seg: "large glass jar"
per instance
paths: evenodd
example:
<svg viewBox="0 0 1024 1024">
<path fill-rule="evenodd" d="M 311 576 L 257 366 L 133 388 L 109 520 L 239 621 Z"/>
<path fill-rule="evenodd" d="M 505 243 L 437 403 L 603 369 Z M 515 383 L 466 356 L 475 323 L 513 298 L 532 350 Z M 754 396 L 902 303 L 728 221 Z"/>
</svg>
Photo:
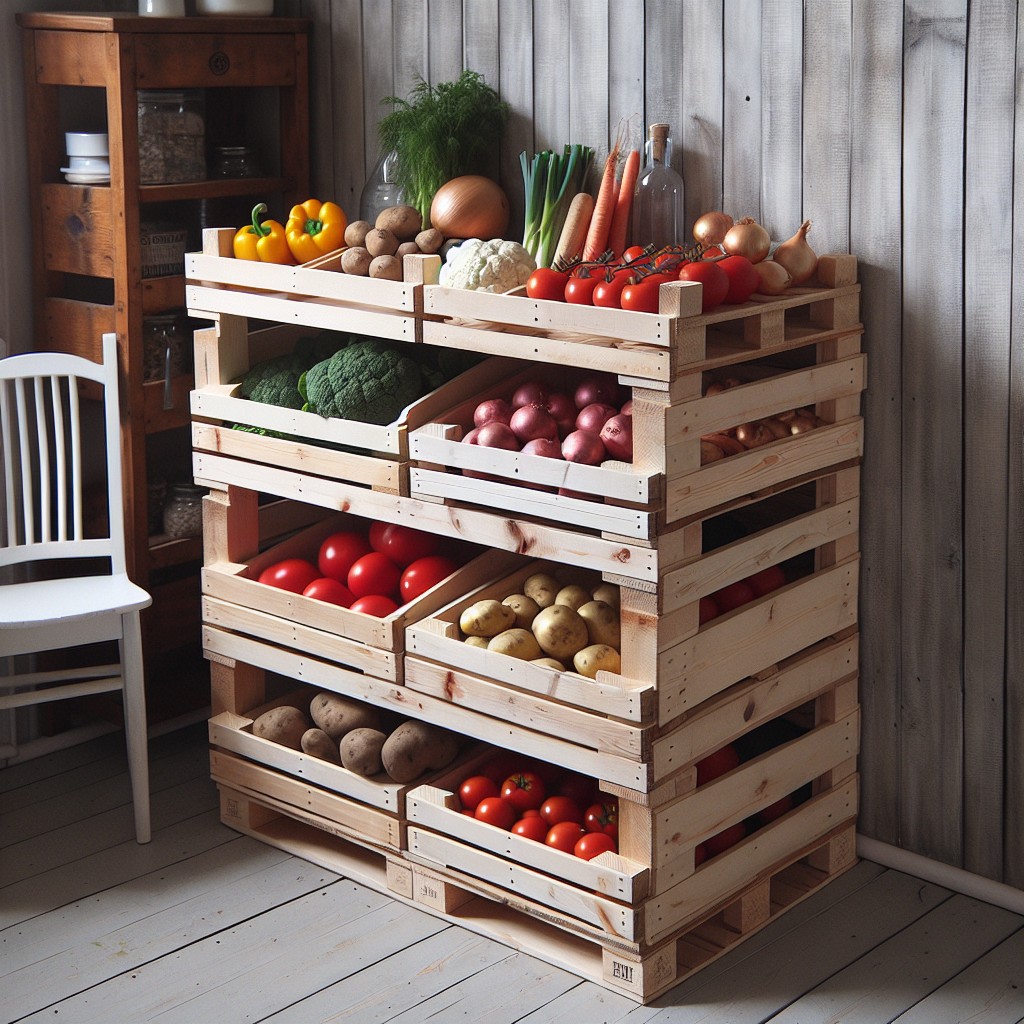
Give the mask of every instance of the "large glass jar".
<svg viewBox="0 0 1024 1024">
<path fill-rule="evenodd" d="M 172 485 L 163 512 L 163 520 L 164 532 L 171 538 L 178 539 L 202 536 L 202 500 L 205 490 L 191 483 L 177 483 Z"/>
<path fill-rule="evenodd" d="M 165 90 L 139 90 L 138 95 L 138 131 L 140 184 L 176 183 L 203 180 L 206 174 L 205 149 L 205 113 L 203 95 L 200 90 L 169 91 Z"/>
<path fill-rule="evenodd" d="M 187 373 L 189 360 L 185 332 L 178 312 L 147 315 L 143 320 L 143 376 L 145 381 L 166 380 Z"/>
</svg>

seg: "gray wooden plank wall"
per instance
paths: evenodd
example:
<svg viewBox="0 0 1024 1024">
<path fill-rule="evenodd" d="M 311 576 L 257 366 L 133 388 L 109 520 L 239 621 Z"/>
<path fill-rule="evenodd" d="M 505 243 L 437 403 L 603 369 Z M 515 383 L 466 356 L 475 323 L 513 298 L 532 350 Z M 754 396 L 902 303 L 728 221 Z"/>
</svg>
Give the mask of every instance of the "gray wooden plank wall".
<svg viewBox="0 0 1024 1024">
<path fill-rule="evenodd" d="M 756 216 L 780 240 L 810 216 L 816 251 L 851 251 L 859 257 L 866 347 L 869 356 L 862 554 L 863 831 L 868 835 L 1024 888 L 1024 627 L 1022 513 L 1024 489 L 1024 298 L 1012 282 L 1024 280 L 1024 75 L 1023 14 L 1012 0 L 969 4 L 967 0 L 715 0 L 684 4 L 674 0 L 277 0 L 278 12 L 313 18 L 313 179 L 317 191 L 352 210 L 376 157 L 376 125 L 385 95 L 406 93 L 420 76 L 441 82 L 467 66 L 482 73 L 512 105 L 513 117 L 496 165 L 518 221 L 523 213 L 518 154 L 578 141 L 594 145 L 600 159 L 623 124 L 671 123 L 690 220 L 711 207 Z M 17 349 L 27 344 L 26 311 L 12 297 L 28 293 L 27 265 L 15 255 L 27 227 L 21 166 L 20 61 L 11 15 L 0 26 L 3 121 L 0 168 L 5 216 L 0 218 L 0 332 Z M 4 12 L 45 5 L 16 0 Z M 78 6 L 133 8 L 125 1 Z"/>
</svg>

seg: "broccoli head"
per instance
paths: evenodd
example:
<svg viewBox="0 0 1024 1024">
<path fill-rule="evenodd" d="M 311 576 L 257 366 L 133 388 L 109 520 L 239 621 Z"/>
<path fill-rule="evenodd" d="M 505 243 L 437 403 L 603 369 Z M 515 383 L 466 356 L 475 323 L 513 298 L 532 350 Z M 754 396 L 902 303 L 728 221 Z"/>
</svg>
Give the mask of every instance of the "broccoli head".
<svg viewBox="0 0 1024 1024">
<path fill-rule="evenodd" d="M 395 421 L 403 409 L 421 395 L 422 378 L 419 366 L 415 360 L 378 339 L 367 339 L 353 342 L 347 347 L 313 366 L 300 378 L 298 386 L 305 400 L 302 409 L 327 417 L 334 417 L 381 425 Z"/>
<path fill-rule="evenodd" d="M 298 340 L 293 351 L 261 361 L 252 366 L 239 380 L 241 397 L 260 403 L 298 410 L 303 407 L 303 399 L 297 387 L 300 375 L 318 362 L 324 360 L 348 341 L 347 336 L 329 333 L 313 337 L 303 337 Z"/>
</svg>

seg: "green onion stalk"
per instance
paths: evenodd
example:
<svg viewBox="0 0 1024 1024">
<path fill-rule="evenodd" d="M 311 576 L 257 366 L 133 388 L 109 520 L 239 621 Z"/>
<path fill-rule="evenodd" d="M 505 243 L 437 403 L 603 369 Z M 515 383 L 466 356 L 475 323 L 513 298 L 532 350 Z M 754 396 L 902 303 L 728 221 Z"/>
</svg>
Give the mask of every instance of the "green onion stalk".
<svg viewBox="0 0 1024 1024">
<path fill-rule="evenodd" d="M 537 152 L 530 161 L 525 151 L 519 155 L 524 181 L 525 207 L 523 246 L 534 258 L 538 267 L 550 267 L 572 199 L 578 193 L 583 191 L 593 157 L 593 148 L 580 144 L 567 144 L 561 154 L 551 150 Z"/>
</svg>

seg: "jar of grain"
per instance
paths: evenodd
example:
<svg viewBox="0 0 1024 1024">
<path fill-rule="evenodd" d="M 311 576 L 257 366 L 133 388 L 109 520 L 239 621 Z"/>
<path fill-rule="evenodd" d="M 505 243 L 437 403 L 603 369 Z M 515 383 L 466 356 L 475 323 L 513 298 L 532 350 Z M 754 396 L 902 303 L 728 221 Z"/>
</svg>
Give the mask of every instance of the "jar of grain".
<svg viewBox="0 0 1024 1024">
<path fill-rule="evenodd" d="M 173 377 L 182 375 L 188 371 L 189 363 L 186 337 L 179 312 L 146 315 L 143 320 L 143 376 L 145 381 L 168 380 Z"/>
<path fill-rule="evenodd" d="M 163 512 L 163 520 L 164 532 L 171 538 L 178 539 L 201 536 L 202 532 L 202 499 L 206 490 L 191 483 L 174 483 L 171 487 Z"/>
<path fill-rule="evenodd" d="M 139 176 L 141 184 L 180 183 L 205 179 L 205 106 L 201 90 L 139 90 L 138 97 Z"/>
</svg>

